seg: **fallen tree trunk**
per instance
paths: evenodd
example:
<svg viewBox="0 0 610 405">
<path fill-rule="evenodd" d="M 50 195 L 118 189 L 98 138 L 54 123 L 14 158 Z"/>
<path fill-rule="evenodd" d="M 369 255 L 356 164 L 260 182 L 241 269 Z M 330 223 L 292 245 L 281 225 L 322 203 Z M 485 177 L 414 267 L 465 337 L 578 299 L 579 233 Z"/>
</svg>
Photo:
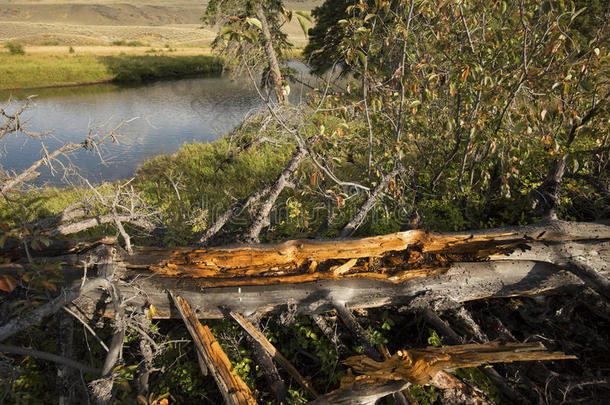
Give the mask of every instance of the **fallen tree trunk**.
<svg viewBox="0 0 610 405">
<path fill-rule="evenodd" d="M 124 256 L 120 276 L 124 296 L 142 296 L 132 300 L 134 306 L 153 303 L 160 318 L 178 317 L 165 291 L 170 288 L 188 300 L 199 318 L 222 318 L 227 309 L 248 316 L 256 313 L 281 312 L 289 306 L 298 313 L 313 314 L 333 310 L 339 303 L 353 309 L 407 304 L 415 297 L 425 296 L 427 300 L 449 300 L 457 303 L 494 297 L 524 296 L 581 289 L 586 283 L 567 269 L 573 257 L 587 257 L 589 266 L 607 279 L 610 274 L 610 227 L 599 224 L 557 222 L 517 228 L 483 231 L 470 234 L 435 234 L 422 231 L 412 231 L 361 239 L 319 241 L 309 240 L 291 241 L 274 245 L 249 245 L 205 249 L 184 247 L 169 249 L 136 247 L 134 256 Z M 77 265 L 81 257 L 66 258 L 61 258 Z M 93 294 L 89 294 L 92 303 L 98 298 Z"/>
<path fill-rule="evenodd" d="M 134 297 L 129 303 L 136 307 L 153 303 L 160 318 L 178 317 L 165 290 L 172 289 L 190 302 L 198 318 L 222 318 L 227 309 L 246 316 L 273 311 L 285 311 L 288 305 L 299 313 L 314 314 L 331 310 L 340 304 L 352 309 L 407 304 L 415 297 L 425 296 L 427 300 L 446 300 L 460 302 L 496 297 L 523 296 L 585 288 L 585 282 L 570 271 L 571 262 L 585 258 L 589 269 L 607 279 L 610 274 L 610 225 L 555 221 L 523 227 L 488 230 L 469 233 L 437 234 L 418 230 L 358 239 L 318 240 L 299 240 L 270 245 L 247 245 L 204 249 L 193 247 L 166 248 L 134 247 L 134 255 L 117 259 L 117 270 L 122 296 Z M 40 259 L 48 262 L 63 260 L 66 282 L 80 283 L 83 273 L 83 263 L 90 262 L 86 253 Z M 99 291 L 91 291 L 81 298 L 81 306 L 90 303 L 92 309 L 99 296 Z M 0 273 L 15 274 L 23 264 L 0 265 Z M 95 277 L 95 269 L 88 268 L 88 277 Z M 108 307 L 106 315 L 112 316 L 112 309 Z"/>
</svg>

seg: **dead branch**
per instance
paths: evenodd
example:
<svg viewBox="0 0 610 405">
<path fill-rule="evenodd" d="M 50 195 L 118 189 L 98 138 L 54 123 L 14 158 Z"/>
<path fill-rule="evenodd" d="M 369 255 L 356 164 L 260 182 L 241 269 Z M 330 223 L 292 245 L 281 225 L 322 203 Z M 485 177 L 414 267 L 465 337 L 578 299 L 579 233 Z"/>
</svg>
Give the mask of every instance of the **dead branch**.
<svg viewBox="0 0 610 405">
<path fill-rule="evenodd" d="M 0 344 L 0 352 L 20 355 L 25 356 L 30 356 L 62 365 L 81 371 L 84 373 L 90 374 L 97 376 L 101 374 L 101 370 L 87 366 L 73 360 L 54 354 L 31 349 L 28 349 L 4 344 Z"/>
<path fill-rule="evenodd" d="M 88 281 L 80 288 L 65 290 L 57 297 L 46 304 L 35 309 L 24 315 L 11 320 L 4 325 L 0 327 L 0 341 L 3 341 L 12 336 L 24 330 L 41 322 L 43 318 L 54 314 L 79 297 L 100 288 L 109 288 L 109 281 L 102 277 L 94 279 Z"/>
<path fill-rule="evenodd" d="M 69 314 L 59 311 L 56 317 L 57 325 L 57 334 L 58 354 L 62 357 L 70 359 L 74 358 L 74 320 Z M 75 398 L 75 380 L 76 374 L 73 369 L 58 363 L 56 373 L 56 385 L 59 396 L 59 405 L 74 403 Z"/>
<path fill-rule="evenodd" d="M 368 331 L 364 330 L 352 313 L 345 305 L 344 303 L 338 303 L 335 306 L 338 316 L 346 326 L 353 336 L 355 336 L 356 340 L 363 348 L 365 354 L 369 357 L 377 360 L 381 360 L 381 354 L 375 349 L 371 343 L 371 337 Z"/>
<path fill-rule="evenodd" d="M 241 239 L 250 243 L 258 243 L 260 233 L 265 226 L 268 225 L 269 215 L 277 199 L 281 193 L 289 184 L 289 180 L 307 154 L 307 146 L 299 145 L 284 170 L 279 175 L 267 194 L 267 198 L 259 208 L 249 228 L 244 233 Z M 313 143 L 317 136 L 311 136 L 305 144 L 309 145 Z"/>
<path fill-rule="evenodd" d="M 246 339 L 252 348 L 254 357 L 258 366 L 262 369 L 265 379 L 278 404 L 287 404 L 288 402 L 289 394 L 285 384 L 271 356 L 260 343 L 257 342 L 252 336 L 248 335 Z"/>
<path fill-rule="evenodd" d="M 216 220 L 211 226 L 207 228 L 203 236 L 199 240 L 199 245 L 206 246 L 213 236 L 216 235 L 229 219 L 237 215 L 254 204 L 269 193 L 271 189 L 271 185 L 266 187 L 253 193 L 245 199 L 234 203 L 220 216 Z"/>
<path fill-rule="evenodd" d="M 361 225 L 369 211 L 374 207 L 382 193 L 385 191 L 389 183 L 398 175 L 405 172 L 405 168 L 399 165 L 387 174 L 383 175 L 376 187 L 371 191 L 367 199 L 361 206 L 357 213 L 353 217 L 344 227 L 341 231 L 340 236 L 345 237 L 351 236 L 356 229 Z"/>
<path fill-rule="evenodd" d="M 86 330 L 93 336 L 103 349 L 107 352 L 109 352 L 109 348 L 107 346 L 103 341 L 95 332 L 93 329 L 85 319 L 83 319 L 80 315 L 73 311 L 67 306 L 62 309 L 79 321 Z"/>
<path fill-rule="evenodd" d="M 423 349 L 414 349 L 399 351 L 389 359 L 382 362 L 377 362 L 365 356 L 355 356 L 346 360 L 345 364 L 352 367 L 356 372 L 377 378 L 405 380 L 415 384 L 429 384 L 439 371 L 450 371 L 461 368 L 501 362 L 555 360 L 576 359 L 576 357 L 559 352 L 548 352 L 540 343 L 511 343 L 501 344 L 497 342 L 489 343 L 439 347 L 430 347 Z"/>
<path fill-rule="evenodd" d="M 51 167 L 53 161 L 69 152 L 82 148 L 89 150 L 95 149 L 109 138 L 116 139 L 116 132 L 125 124 L 124 120 L 113 129 L 101 137 L 96 134 L 89 135 L 81 143 L 69 143 L 64 145 L 50 153 L 46 152 L 46 148 L 42 147 L 45 151 L 45 156 L 35 162 L 19 174 L 5 179 L 0 185 L 0 194 L 5 194 L 19 185 L 36 177 L 39 175 L 38 169 L 44 165 Z"/>
</svg>

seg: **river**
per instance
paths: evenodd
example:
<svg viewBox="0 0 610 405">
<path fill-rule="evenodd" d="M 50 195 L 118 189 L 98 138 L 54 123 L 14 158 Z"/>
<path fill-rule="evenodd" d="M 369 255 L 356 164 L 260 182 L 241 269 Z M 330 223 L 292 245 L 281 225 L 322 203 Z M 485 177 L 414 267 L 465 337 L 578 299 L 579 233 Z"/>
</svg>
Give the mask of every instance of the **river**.
<svg viewBox="0 0 610 405">
<path fill-rule="evenodd" d="M 176 152 L 185 142 L 209 142 L 227 134 L 249 114 L 264 106 L 252 85 L 246 80 L 233 80 L 223 77 L 204 77 L 150 83 L 136 87 L 121 87 L 110 84 L 13 92 L 12 97 L 16 98 L 12 105 L 17 105 L 26 95 L 35 94 L 34 105 L 25 115 L 28 119 L 27 128 L 31 131 L 53 130 L 52 134 L 46 137 L 45 145 L 49 151 L 69 142 L 81 142 L 91 129 L 101 134 L 107 132 L 124 120 L 128 122 L 120 128 L 116 143 L 106 142 L 100 147 L 101 157 L 94 151 L 79 150 L 70 154 L 71 163 L 79 174 L 93 182 L 112 181 L 131 177 L 142 162 L 156 155 Z M 18 172 L 26 168 L 43 155 L 43 149 L 39 140 L 14 134 L 3 140 L 0 162 L 5 170 Z M 65 181 L 59 176 L 54 176 L 46 169 L 41 169 L 42 174 L 33 184 L 63 185 Z M 296 102 L 303 93 L 303 89 L 293 88 L 291 98 Z M 0 92 L 0 105 L 5 105 L 9 94 Z M 59 164 L 54 164 L 59 173 L 63 173 Z"/>
</svg>

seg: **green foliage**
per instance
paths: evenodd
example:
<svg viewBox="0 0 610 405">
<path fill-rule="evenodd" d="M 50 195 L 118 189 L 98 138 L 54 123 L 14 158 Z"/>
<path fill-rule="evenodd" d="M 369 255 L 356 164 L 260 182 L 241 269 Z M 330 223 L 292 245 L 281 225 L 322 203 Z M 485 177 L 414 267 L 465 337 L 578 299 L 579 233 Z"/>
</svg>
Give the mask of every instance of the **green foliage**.
<svg viewBox="0 0 610 405">
<path fill-rule="evenodd" d="M 22 44 L 17 42 L 6 42 L 5 47 L 9 52 L 12 55 L 25 55 L 25 51 Z"/>
<path fill-rule="evenodd" d="M 421 214 L 425 227 L 440 231 L 520 224 L 538 219 L 529 207 L 528 193 L 544 179 L 551 161 L 565 157 L 571 161 L 564 179 L 564 206 L 560 212 L 566 218 L 602 218 L 608 215 L 608 194 L 601 185 L 608 180 L 608 124 L 602 112 L 607 110 L 608 31 L 604 29 L 608 11 L 600 12 L 597 3 L 590 6 L 598 11 L 593 13 L 580 2 L 525 2 L 521 10 L 516 3 L 475 1 L 456 4 L 432 0 L 413 2 L 360 1 L 347 3 L 327 2 L 313 12 L 317 25 L 311 31 L 311 41 L 305 53 L 319 71 L 339 61 L 359 80 L 348 83 L 345 93 L 326 98 L 321 105 L 331 114 L 346 121 L 340 132 L 325 131 L 320 143 L 338 171 L 351 165 L 360 168 L 357 175 L 340 177 L 373 186 L 397 162 L 408 168 L 408 176 L 397 179 L 382 201 L 359 228 L 362 235 L 399 230 L 414 212 Z M 338 198 L 340 212 L 351 211 L 365 200 L 352 196 L 344 207 Z M 331 190 L 345 200 L 344 190 L 327 181 L 320 186 Z M 579 213 L 572 202 L 587 208 Z M 596 21 L 585 28 L 584 21 Z M 588 41 L 575 41 L 585 35 Z"/>
<path fill-rule="evenodd" d="M 409 388 L 411 393 L 416 400 L 418 404 L 423 405 L 434 405 L 438 403 L 437 401 L 440 401 L 442 397 L 442 393 L 436 387 L 430 386 L 413 385 Z"/>
<path fill-rule="evenodd" d="M 295 319 L 293 324 L 279 328 L 271 328 L 276 332 L 272 333 L 267 331 L 268 339 L 282 343 L 280 347 L 284 355 L 292 362 L 297 364 L 310 363 L 311 359 L 304 358 L 300 353 L 304 352 L 314 356 L 320 361 L 308 366 L 304 366 L 301 372 L 305 375 L 313 371 L 326 385 L 326 389 L 338 386 L 339 380 L 343 376 L 345 371 L 339 362 L 339 358 L 334 344 L 327 339 L 311 319 L 305 316 L 300 316 Z"/>
<path fill-rule="evenodd" d="M 152 386 L 156 395 L 159 396 L 169 394 L 176 400 L 176 403 L 187 403 L 190 401 L 201 401 L 206 399 L 208 395 L 209 384 L 205 383 L 196 358 L 194 353 L 187 357 L 183 356 L 182 350 L 176 345 L 172 345 L 156 360 L 156 364 L 165 368 L 165 372 L 160 374 L 153 374 L 153 382 Z"/>
<path fill-rule="evenodd" d="M 313 9 L 312 15 L 315 20 L 315 25 L 308 30 L 309 40 L 303 52 L 303 56 L 311 67 L 313 72 L 319 74 L 324 72 L 331 68 L 335 63 L 341 63 L 344 59 L 344 55 L 340 47 L 345 34 L 342 26 L 337 23 L 347 17 L 346 8 L 353 2 L 344 0 L 339 1 L 335 0 L 326 0 L 322 5 Z"/>
<path fill-rule="evenodd" d="M 13 394 L 23 402 L 34 405 L 43 405 L 51 403 L 55 400 L 53 393 L 53 379 L 48 379 L 48 365 L 31 357 L 25 357 L 19 364 L 21 373 L 17 379 L 7 381 L 10 386 L 4 386 L 0 387 L 0 396 L 7 395 L 7 398 L 11 398 L 8 393 L 4 392 L 7 388 L 11 390 Z"/>
<path fill-rule="evenodd" d="M 230 138 L 226 137 L 209 144 L 196 143 L 184 145 L 176 154 L 171 156 L 165 155 L 154 158 L 139 168 L 136 177 L 137 184 L 151 202 L 163 210 L 171 233 L 166 236 L 166 242 L 172 244 L 184 244 L 209 224 L 228 207 L 227 194 L 238 200 L 245 198 L 252 192 L 272 181 L 278 175 L 291 153 L 289 145 L 278 148 L 270 145 L 257 145 L 244 150 L 233 152 L 229 147 Z M 180 184 L 180 201 L 169 179 Z M 247 217 L 240 217 L 233 220 L 238 225 L 248 221 Z"/>
<path fill-rule="evenodd" d="M 473 367 L 454 370 L 453 374 L 457 377 L 480 389 L 487 394 L 494 403 L 500 405 L 510 403 L 505 400 L 500 392 L 489 378 L 479 368 Z"/>
<path fill-rule="evenodd" d="M 436 331 L 432 329 L 429 329 L 430 336 L 428 337 L 427 341 L 430 346 L 437 347 L 441 347 L 443 346 L 442 342 L 442 338 L 438 335 Z"/>
</svg>

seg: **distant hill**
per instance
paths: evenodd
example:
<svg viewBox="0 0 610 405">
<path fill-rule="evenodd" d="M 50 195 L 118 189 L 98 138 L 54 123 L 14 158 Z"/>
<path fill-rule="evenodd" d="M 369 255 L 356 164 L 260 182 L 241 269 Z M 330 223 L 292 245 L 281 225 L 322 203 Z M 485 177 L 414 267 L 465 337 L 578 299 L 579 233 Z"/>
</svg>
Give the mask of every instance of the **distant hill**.
<svg viewBox="0 0 610 405">
<path fill-rule="evenodd" d="M 202 5 L 185 5 L 181 6 L 171 5 L 120 4 L 5 4 L 0 4 L 0 20 L 7 21 L 45 23 L 59 23 L 81 25 L 105 25 L 152 26 L 174 24 L 197 24 L 204 9 Z"/>
<path fill-rule="evenodd" d="M 200 30 L 200 18 L 205 9 L 207 1 L 183 0 L 177 3 L 160 0 L 137 0 L 133 1 L 117 0 L 96 0 L 88 4 L 83 0 L 0 0 L 0 41 L 17 40 L 32 45 L 57 41 L 63 44 L 106 44 L 118 39 L 144 41 L 151 44 L 162 44 L 168 42 L 179 44 L 205 45 L 209 43 L 214 35 L 209 29 Z M 285 29 L 293 43 L 303 45 L 306 40 L 295 18 Z M 309 11 L 322 1 L 290 1 L 286 3 L 289 9 Z"/>
</svg>

